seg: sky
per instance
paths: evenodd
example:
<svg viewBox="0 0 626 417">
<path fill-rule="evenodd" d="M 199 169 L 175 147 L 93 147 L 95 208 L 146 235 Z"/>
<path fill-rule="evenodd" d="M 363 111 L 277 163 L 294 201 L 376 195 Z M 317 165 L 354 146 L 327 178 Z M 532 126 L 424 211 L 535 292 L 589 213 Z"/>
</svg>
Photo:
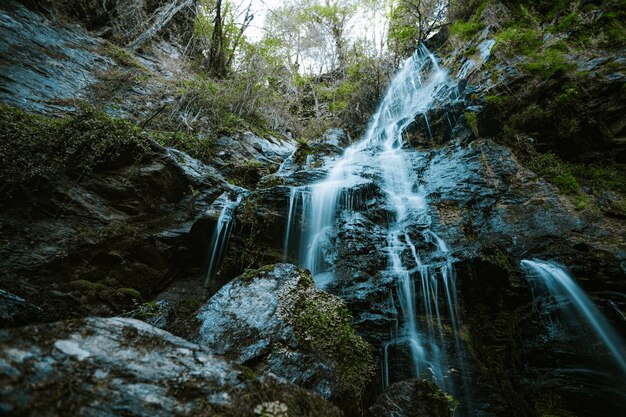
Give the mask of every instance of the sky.
<svg viewBox="0 0 626 417">
<path fill-rule="evenodd" d="M 273 10 L 277 8 L 284 3 L 284 0 L 233 0 L 233 4 L 235 4 L 243 13 L 249 4 L 252 4 L 251 9 L 254 15 L 254 18 L 246 32 L 246 36 L 252 41 L 256 41 L 261 39 L 264 33 L 264 28 L 266 16 Z M 369 28 L 371 31 L 372 20 L 371 16 L 358 16 L 352 21 L 351 35 L 356 36 L 360 35 Z M 377 36 L 380 37 L 383 31 L 382 24 L 382 19 L 376 19 L 375 25 L 377 25 Z"/>
<path fill-rule="evenodd" d="M 263 29 L 266 17 L 269 12 L 268 9 L 272 10 L 280 6 L 283 2 L 283 0 L 234 0 L 233 3 L 237 4 L 244 11 L 248 4 L 252 5 L 251 9 L 254 15 L 254 18 L 246 32 L 246 36 L 250 39 L 254 41 L 260 40 L 263 35 Z"/>
</svg>

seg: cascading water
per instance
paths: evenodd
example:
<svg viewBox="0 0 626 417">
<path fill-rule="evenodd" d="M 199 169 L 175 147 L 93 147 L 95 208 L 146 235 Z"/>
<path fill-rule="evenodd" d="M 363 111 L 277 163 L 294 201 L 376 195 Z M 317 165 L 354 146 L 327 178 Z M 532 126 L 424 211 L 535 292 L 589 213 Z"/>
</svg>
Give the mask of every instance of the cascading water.
<svg viewBox="0 0 626 417">
<path fill-rule="evenodd" d="M 360 209 L 359 200 L 353 197 L 359 187 L 374 180 L 385 198 L 391 218 L 387 227 L 387 269 L 379 272 L 390 277 L 395 284 L 390 299 L 400 312 L 400 319 L 388 342 L 383 345 L 383 386 L 395 382 L 392 368 L 402 366 L 394 363 L 398 353 L 408 357 L 413 369 L 409 376 L 434 379 L 441 387 L 467 402 L 469 395 L 459 374 L 466 369 L 465 354 L 458 336 L 458 315 L 456 309 L 456 289 L 452 254 L 443 240 L 430 230 L 430 210 L 424 196 L 420 191 L 410 155 L 403 147 L 403 131 L 422 113 L 427 126 L 426 113 L 433 105 L 439 92 L 452 84 L 444 70 L 440 68 L 434 56 L 425 47 L 420 47 L 395 76 L 379 108 L 373 117 L 363 138 L 346 149 L 342 157 L 330 162 L 330 168 L 326 180 L 307 186 L 294 187 L 291 192 L 285 242 L 285 258 L 295 237 L 294 230 L 302 230 L 300 237 L 300 264 L 311 271 L 317 284 L 322 287 L 333 283 L 333 260 L 328 258 L 341 214 Z M 414 242 L 418 239 L 426 249 L 418 250 Z M 416 233 L 414 225 L 420 225 Z"/>
<path fill-rule="evenodd" d="M 242 200 L 243 194 L 238 194 L 235 200 L 231 200 L 228 193 L 224 193 L 215 201 L 214 205 L 221 208 L 213 235 L 211 240 L 210 251 L 210 256 L 204 284 L 205 291 L 209 291 L 210 282 L 217 272 L 225 253 L 234 223 L 234 214 L 235 210 Z"/>
<path fill-rule="evenodd" d="M 622 376 L 626 378 L 626 346 L 618 334 L 586 294 L 562 267 L 554 263 L 534 259 L 536 260 L 523 260 L 520 265 L 526 270 L 529 281 L 533 286 L 533 291 L 535 299 L 546 296 L 550 298 L 546 303 L 555 302 L 560 317 L 555 318 L 561 321 L 559 328 L 569 325 L 566 322 L 571 321 L 571 331 L 577 334 L 585 334 L 584 340 L 579 341 L 588 346 L 590 341 L 586 332 L 582 332 L 581 325 L 591 330 L 609 353 Z"/>
</svg>

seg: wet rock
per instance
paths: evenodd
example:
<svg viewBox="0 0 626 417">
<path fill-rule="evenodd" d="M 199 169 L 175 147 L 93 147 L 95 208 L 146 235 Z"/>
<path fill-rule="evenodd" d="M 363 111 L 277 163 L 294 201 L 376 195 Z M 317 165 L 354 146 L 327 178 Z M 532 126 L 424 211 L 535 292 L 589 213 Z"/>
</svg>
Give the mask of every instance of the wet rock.
<svg viewBox="0 0 626 417">
<path fill-rule="evenodd" d="M 338 128 L 333 128 L 326 131 L 320 139 L 319 141 L 323 143 L 327 143 L 333 146 L 344 148 L 350 145 L 351 140 L 347 132 L 342 129 Z"/>
<path fill-rule="evenodd" d="M 44 314 L 43 310 L 37 306 L 29 303 L 22 298 L 14 295 L 3 290 L 0 290 L 0 328 L 18 326 L 27 323 L 41 320 Z"/>
<path fill-rule="evenodd" d="M 289 264 L 268 265 L 256 271 L 248 271 L 226 285 L 201 308 L 197 317 L 202 323 L 197 341 L 216 353 L 228 356 L 263 373 L 270 372 L 289 381 L 314 391 L 338 404 L 347 415 L 358 415 L 358 406 L 363 389 L 372 376 L 373 364 L 369 347 L 350 327 L 349 314 L 341 300 L 316 288 L 309 274 Z"/>
<path fill-rule="evenodd" d="M 0 406 L 3 412 L 14 415 L 67 415 L 190 416 L 202 415 L 251 416 L 258 415 L 257 409 L 270 407 L 272 403 L 296 415 L 319 416 L 341 416 L 340 412 L 319 396 L 270 376 L 257 376 L 249 370 L 213 354 L 203 347 L 191 343 L 137 320 L 116 318 L 90 318 L 82 320 L 27 327 L 0 332 Z"/>
<path fill-rule="evenodd" d="M 2 57 L 0 68 L 0 101 L 21 107 L 27 110 L 46 113 L 75 108 L 71 101 L 83 96 L 85 87 L 95 82 L 94 67 L 106 72 L 113 61 L 94 52 L 101 46 L 101 41 L 91 36 L 79 26 L 55 26 L 51 20 L 43 15 L 32 11 L 17 1 L 7 0 L 0 8 L 0 30 L 3 34 L 0 40 L 0 53 Z"/>
<path fill-rule="evenodd" d="M 250 132 L 231 136 L 223 136 L 218 139 L 217 144 L 221 150 L 211 162 L 236 184 L 249 189 L 254 189 L 263 177 L 278 170 L 281 163 L 289 157 L 295 150 L 295 141 L 285 138 L 278 139 L 272 137 L 262 138 Z M 267 183 L 263 186 L 268 187 Z M 276 185 L 275 181 L 272 185 Z"/>
<path fill-rule="evenodd" d="M 437 386 L 424 380 L 411 379 L 395 383 L 385 390 L 378 398 L 375 404 L 368 411 L 368 417 L 450 417 L 454 415 L 454 409 L 456 406 L 454 399 L 440 390 Z"/>
<path fill-rule="evenodd" d="M 202 266 L 209 242 L 201 232 L 202 227 L 210 228 L 211 219 L 207 212 L 208 206 L 224 189 L 232 188 L 211 170 L 181 153 L 151 143 L 148 153 L 135 161 L 133 145 L 119 147 L 119 156 L 99 164 L 96 169 L 84 172 L 78 180 L 70 170 L 57 173 L 51 178 L 12 190 L 8 198 L 1 201 L 2 211 L 0 222 L 4 237 L 0 243 L 1 263 L 0 283 L 7 290 L 40 306 L 46 311 L 46 321 L 95 314 L 108 315 L 130 310 L 134 303 L 144 301 L 158 292 L 175 277 L 189 273 L 190 269 Z"/>
</svg>

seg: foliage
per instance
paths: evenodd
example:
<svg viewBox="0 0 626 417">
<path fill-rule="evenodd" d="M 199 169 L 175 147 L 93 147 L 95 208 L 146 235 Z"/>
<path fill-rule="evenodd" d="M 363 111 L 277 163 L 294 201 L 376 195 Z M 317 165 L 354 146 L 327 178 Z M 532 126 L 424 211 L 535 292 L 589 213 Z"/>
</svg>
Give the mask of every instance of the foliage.
<svg viewBox="0 0 626 417">
<path fill-rule="evenodd" d="M 389 47 L 397 57 L 404 57 L 410 55 L 420 42 L 423 42 L 446 24 L 445 18 L 448 11 L 448 6 L 449 2 L 446 0 L 400 0 L 391 4 L 391 10 L 388 17 L 389 21 Z"/>
<path fill-rule="evenodd" d="M 129 51 L 118 46 L 108 41 L 105 41 L 101 49 L 104 54 L 112 58 L 122 65 L 129 67 L 133 67 L 139 69 L 143 71 L 147 71 L 147 69 L 144 65 L 140 63 L 136 57 Z"/>
<path fill-rule="evenodd" d="M 547 153 L 543 154 L 537 153 L 533 157 L 529 165 L 532 169 L 540 173 L 549 181 L 556 185 L 566 194 L 570 195 L 577 194 L 579 191 L 580 187 L 576 179 L 573 175 L 569 166 L 561 161 L 559 157 L 552 153 Z"/>
<path fill-rule="evenodd" d="M 523 28 L 516 26 L 511 26 L 497 34 L 494 50 L 499 50 L 504 51 L 505 54 L 511 56 L 517 54 L 529 54 L 535 51 L 541 44 L 541 39 L 538 33 L 534 30 L 530 28 Z"/>
<path fill-rule="evenodd" d="M 576 67 L 576 65 L 568 61 L 566 57 L 559 50 L 551 48 L 552 49 L 545 49 L 541 54 L 530 54 L 530 62 L 524 64 L 522 67 L 528 71 L 536 73 L 544 78 L 551 78 L 556 75 L 560 75 L 568 73 Z"/>
<path fill-rule="evenodd" d="M 254 160 L 247 160 L 230 166 L 229 173 L 229 180 L 236 185 L 250 189 L 255 188 L 260 179 L 265 175 L 269 174 L 268 170 L 264 168 L 261 162 Z"/>
<path fill-rule="evenodd" d="M 149 134 L 156 141 L 163 146 L 176 148 L 203 162 L 210 162 L 215 153 L 215 137 L 211 136 L 198 135 L 186 132 L 170 132 L 154 131 Z"/>
<path fill-rule="evenodd" d="M 505 95 L 489 95 L 484 97 L 486 103 L 498 107 L 506 106 L 510 99 L 510 97 Z"/>
<path fill-rule="evenodd" d="M 479 132 L 477 119 L 477 115 L 475 112 L 471 112 L 467 111 L 469 112 L 465 112 L 465 118 L 467 123 L 475 137 L 480 137 Z"/>
<path fill-rule="evenodd" d="M 468 40 L 475 36 L 476 34 L 484 28 L 484 24 L 477 22 L 464 22 L 459 20 L 453 23 L 450 27 L 450 34 L 452 35 L 459 36 L 461 39 Z"/>
<path fill-rule="evenodd" d="M 1 189 L 11 190 L 21 186 L 35 186 L 40 182 L 51 180 L 60 173 L 65 172 L 79 179 L 92 170 L 125 159 L 141 158 L 151 152 L 147 135 L 130 122 L 112 118 L 99 110 L 87 109 L 74 116 L 61 119 L 33 115 L 5 105 L 0 105 L 0 174 Z"/>
</svg>

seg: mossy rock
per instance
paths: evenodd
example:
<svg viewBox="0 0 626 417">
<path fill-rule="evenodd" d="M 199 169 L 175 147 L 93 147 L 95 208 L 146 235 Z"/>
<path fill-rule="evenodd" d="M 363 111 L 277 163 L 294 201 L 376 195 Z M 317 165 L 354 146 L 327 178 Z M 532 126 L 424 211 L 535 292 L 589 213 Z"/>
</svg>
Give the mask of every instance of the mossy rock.
<svg viewBox="0 0 626 417">
<path fill-rule="evenodd" d="M 202 323 L 197 340 L 202 345 L 207 346 L 217 354 L 226 355 L 252 367 L 259 373 L 269 372 L 317 392 L 337 404 L 349 416 L 358 415 L 362 396 L 366 386 L 373 379 L 375 366 L 371 346 L 359 336 L 351 325 L 352 318 L 343 301 L 337 297 L 319 290 L 308 272 L 289 264 L 267 265 L 255 270 L 248 270 L 217 292 L 200 310 L 197 316 Z"/>
</svg>

